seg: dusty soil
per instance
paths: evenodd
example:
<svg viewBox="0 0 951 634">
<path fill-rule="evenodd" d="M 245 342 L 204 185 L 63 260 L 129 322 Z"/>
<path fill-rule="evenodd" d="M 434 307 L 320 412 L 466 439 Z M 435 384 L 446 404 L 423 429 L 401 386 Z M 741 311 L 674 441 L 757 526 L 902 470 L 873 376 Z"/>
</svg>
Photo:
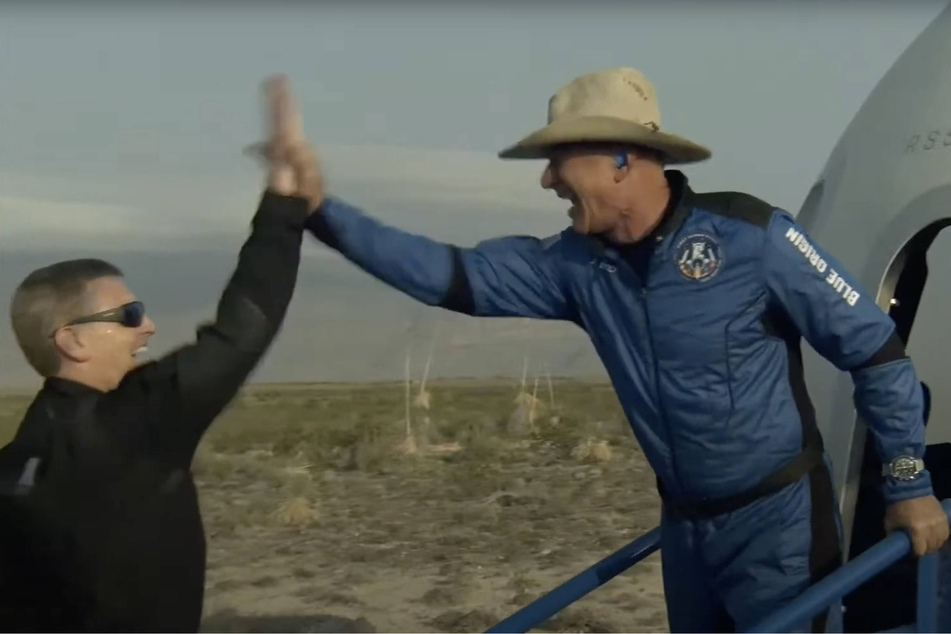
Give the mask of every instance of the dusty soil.
<svg viewBox="0 0 951 634">
<path fill-rule="evenodd" d="M 204 627 L 206 631 L 298 632 L 471 632 L 485 629 L 656 525 L 659 506 L 651 472 L 622 417 L 614 392 L 606 385 L 563 382 L 538 387 L 537 400 L 510 382 L 434 382 L 425 393 L 412 386 L 409 426 L 403 385 L 251 386 L 209 430 L 194 464 L 209 544 Z M 654 555 L 544 623 L 539 630 L 584 632 L 667 631 L 658 555 Z M 0 441 L 13 431 L 29 397 L 0 398 Z"/>
</svg>

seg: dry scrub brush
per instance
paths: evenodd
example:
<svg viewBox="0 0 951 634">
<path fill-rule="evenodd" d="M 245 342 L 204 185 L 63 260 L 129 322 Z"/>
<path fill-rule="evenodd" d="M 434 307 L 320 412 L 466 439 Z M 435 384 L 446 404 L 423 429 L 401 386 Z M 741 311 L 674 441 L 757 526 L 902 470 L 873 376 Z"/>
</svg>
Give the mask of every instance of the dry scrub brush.
<svg viewBox="0 0 951 634">
<path fill-rule="evenodd" d="M 339 388 L 252 391 L 238 399 L 212 427 L 202 444 L 203 451 L 221 455 L 243 454 L 249 451 L 264 451 L 279 459 L 294 458 L 310 465 L 310 471 L 318 473 L 324 469 L 382 472 L 418 464 L 420 457 L 399 448 L 407 440 L 401 417 L 405 407 L 405 386 L 397 383 Z M 549 400 L 525 393 L 515 401 L 511 389 L 500 385 L 430 385 L 426 389 L 437 395 L 428 408 L 413 407 L 430 419 L 425 439 L 413 438 L 417 446 L 428 445 L 427 458 L 449 462 L 497 462 L 511 456 L 548 452 L 565 459 L 600 462 L 609 460 L 611 446 L 634 444 L 611 387 L 558 381 L 558 408 L 552 409 Z M 232 465 L 204 465 L 206 469 L 254 470 L 260 467 L 246 460 Z M 513 415 L 533 413 L 528 427 L 512 428 Z"/>
</svg>

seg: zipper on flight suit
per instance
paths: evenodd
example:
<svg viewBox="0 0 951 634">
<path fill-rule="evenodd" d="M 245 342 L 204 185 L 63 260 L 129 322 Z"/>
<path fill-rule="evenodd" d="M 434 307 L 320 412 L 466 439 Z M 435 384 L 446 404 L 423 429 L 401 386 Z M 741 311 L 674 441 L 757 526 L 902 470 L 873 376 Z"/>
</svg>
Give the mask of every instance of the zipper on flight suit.
<svg viewBox="0 0 951 634">
<path fill-rule="evenodd" d="M 635 282 L 635 286 L 640 297 L 647 330 L 647 336 L 654 372 L 654 382 L 657 408 L 667 441 L 672 470 L 678 486 L 682 493 L 683 488 L 676 459 L 667 416 L 663 401 L 659 373 L 659 368 L 648 306 L 649 284 L 653 268 L 652 263 L 662 240 L 658 235 L 655 239 L 655 250 L 652 250 L 648 259 L 645 274 L 645 279 L 641 280 L 630 264 L 620 254 L 616 254 L 620 270 L 625 277 Z"/>
</svg>

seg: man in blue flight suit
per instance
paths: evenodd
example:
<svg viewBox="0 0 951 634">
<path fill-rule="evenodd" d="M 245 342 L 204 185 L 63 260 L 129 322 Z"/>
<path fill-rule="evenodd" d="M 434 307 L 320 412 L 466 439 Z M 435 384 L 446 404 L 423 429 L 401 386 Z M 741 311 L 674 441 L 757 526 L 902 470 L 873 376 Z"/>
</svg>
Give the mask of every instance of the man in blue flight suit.
<svg viewBox="0 0 951 634">
<path fill-rule="evenodd" d="M 635 69 L 618 68 L 577 77 L 550 98 L 549 124 L 500 154 L 502 158 L 549 160 L 540 184 L 570 202 L 571 227 L 547 239 L 509 236 L 464 249 L 386 226 L 337 198 L 324 195 L 308 229 L 319 239 L 375 277 L 426 304 L 476 316 L 508 316 L 572 321 L 590 336 L 610 376 L 636 436 L 656 474 L 662 502 L 662 562 L 671 631 L 719 631 L 748 628 L 842 564 L 839 517 L 827 461 L 804 382 L 800 348 L 801 337 L 854 380 L 856 409 L 869 424 L 884 466 L 887 527 L 909 530 L 917 555 L 937 550 L 948 538 L 949 526 L 921 460 L 925 448 L 922 389 L 891 320 L 835 258 L 810 239 L 791 215 L 749 195 L 731 192 L 695 194 L 682 173 L 664 166 L 699 162 L 711 156 L 706 148 L 661 130 L 657 99 L 652 84 Z M 815 632 L 840 627 L 841 613 L 836 609 L 800 627 Z"/>
</svg>

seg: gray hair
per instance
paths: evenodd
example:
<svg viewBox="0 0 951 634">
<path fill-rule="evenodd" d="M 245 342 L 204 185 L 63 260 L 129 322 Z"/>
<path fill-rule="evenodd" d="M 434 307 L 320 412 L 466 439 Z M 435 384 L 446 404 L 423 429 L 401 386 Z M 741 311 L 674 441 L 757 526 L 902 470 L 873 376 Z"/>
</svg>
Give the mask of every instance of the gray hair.
<svg viewBox="0 0 951 634">
<path fill-rule="evenodd" d="M 59 262 L 33 271 L 19 285 L 13 295 L 10 308 L 11 323 L 18 345 L 31 366 L 43 377 L 53 376 L 59 371 L 62 359 L 51 336 L 54 331 L 72 319 L 81 316 L 86 304 L 86 291 L 89 283 L 102 277 L 122 277 L 123 273 L 118 267 L 102 260 L 87 258 Z"/>
</svg>

